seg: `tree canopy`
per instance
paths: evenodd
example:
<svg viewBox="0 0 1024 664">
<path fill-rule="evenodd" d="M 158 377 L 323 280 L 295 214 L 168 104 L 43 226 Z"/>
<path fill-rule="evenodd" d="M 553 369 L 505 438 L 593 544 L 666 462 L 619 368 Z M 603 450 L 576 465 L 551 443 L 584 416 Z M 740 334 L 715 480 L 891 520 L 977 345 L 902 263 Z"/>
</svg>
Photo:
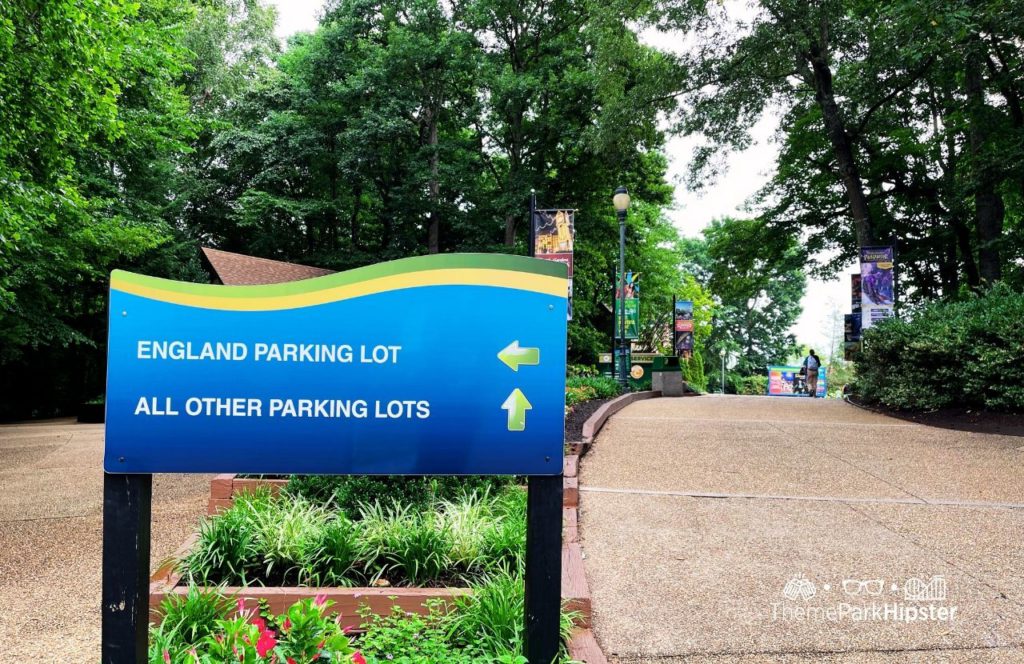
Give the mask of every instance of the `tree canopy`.
<svg viewBox="0 0 1024 664">
<path fill-rule="evenodd" d="M 750 145 L 750 129 L 767 111 L 781 115 L 781 153 L 774 178 L 759 196 L 758 207 L 772 227 L 803 234 L 810 254 L 831 257 L 821 262 L 819 274 L 826 274 L 854 257 L 859 247 L 898 241 L 906 290 L 915 298 L 956 297 L 962 287 L 974 289 L 1006 278 L 1020 285 L 1022 248 L 1021 209 L 1024 116 L 1021 111 L 1024 76 L 1020 55 L 1024 8 L 1020 2 L 977 2 L 970 0 L 938 0 L 877 3 L 864 0 L 829 0 L 813 3 L 790 0 L 762 0 L 743 11 L 737 3 L 667 1 L 654 4 L 648 18 L 662 28 L 686 33 L 695 43 L 675 64 L 687 77 L 675 93 L 680 99 L 677 129 L 707 137 L 690 173 L 695 185 L 718 173 L 721 155 Z M 652 88 L 651 99 L 664 92 Z"/>
</svg>

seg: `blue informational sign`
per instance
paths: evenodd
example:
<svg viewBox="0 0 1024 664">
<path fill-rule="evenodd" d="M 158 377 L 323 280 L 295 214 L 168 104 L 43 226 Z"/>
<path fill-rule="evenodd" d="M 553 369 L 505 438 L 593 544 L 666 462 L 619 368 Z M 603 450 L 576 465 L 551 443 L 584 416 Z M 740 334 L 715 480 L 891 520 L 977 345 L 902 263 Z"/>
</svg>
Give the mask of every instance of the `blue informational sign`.
<svg viewBox="0 0 1024 664">
<path fill-rule="evenodd" d="M 475 474 L 557 475 L 562 469 L 566 343 L 567 274 L 564 264 L 519 256 L 458 254 L 406 259 L 298 282 L 260 286 L 226 286 L 187 284 L 116 271 L 111 276 L 105 470 L 112 473 L 223 472 L 274 474 Z"/>
</svg>

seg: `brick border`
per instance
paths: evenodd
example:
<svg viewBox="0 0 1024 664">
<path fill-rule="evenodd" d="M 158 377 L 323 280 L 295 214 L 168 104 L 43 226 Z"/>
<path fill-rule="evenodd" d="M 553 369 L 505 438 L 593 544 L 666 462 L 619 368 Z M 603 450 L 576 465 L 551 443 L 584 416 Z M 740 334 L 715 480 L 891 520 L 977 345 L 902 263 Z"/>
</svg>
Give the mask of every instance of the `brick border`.
<svg viewBox="0 0 1024 664">
<path fill-rule="evenodd" d="M 273 495 L 277 495 L 287 484 L 289 480 L 279 479 L 241 478 L 237 474 L 218 474 L 210 481 L 210 498 L 208 502 L 207 515 L 214 515 L 222 509 L 227 509 L 233 504 L 235 495 L 245 492 L 251 492 L 262 487 L 268 487 Z"/>
</svg>

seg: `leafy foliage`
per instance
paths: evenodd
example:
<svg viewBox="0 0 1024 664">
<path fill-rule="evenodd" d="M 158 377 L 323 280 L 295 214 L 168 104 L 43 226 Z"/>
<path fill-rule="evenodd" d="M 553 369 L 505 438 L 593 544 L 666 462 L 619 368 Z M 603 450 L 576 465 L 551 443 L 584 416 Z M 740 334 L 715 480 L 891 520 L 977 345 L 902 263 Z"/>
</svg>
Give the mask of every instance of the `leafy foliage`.
<svg viewBox="0 0 1024 664">
<path fill-rule="evenodd" d="M 350 586 L 371 584 L 429 586 L 473 580 L 505 565 L 518 566 L 525 557 L 526 515 L 525 491 L 512 485 L 503 489 L 461 492 L 443 500 L 434 494 L 429 502 L 404 502 L 394 499 L 359 503 L 358 511 L 349 513 L 323 503 L 288 494 L 273 498 L 267 490 L 238 496 L 231 507 L 202 522 L 197 543 L 179 565 L 184 578 L 194 583 L 240 585 Z"/>
<path fill-rule="evenodd" d="M 284 491 L 290 495 L 321 503 L 328 503 L 348 514 L 358 516 L 360 504 L 397 502 L 414 507 L 425 507 L 436 502 L 448 501 L 473 493 L 496 493 L 517 480 L 512 476 L 446 476 L 428 477 L 406 476 L 345 476 L 295 475 L 290 477 Z"/>
<path fill-rule="evenodd" d="M 202 591 L 190 587 L 187 595 L 179 601 L 164 601 L 165 620 L 161 625 L 150 629 L 149 658 L 150 664 L 218 664 L 230 661 L 269 662 L 351 661 L 356 651 L 342 628 L 329 612 L 332 603 L 322 597 L 302 600 L 291 606 L 285 614 L 274 617 L 264 606 L 260 612 L 245 608 L 242 600 L 238 600 L 236 613 L 228 611 L 230 604 L 218 591 Z M 216 606 L 216 611 L 203 611 L 203 621 L 196 620 L 191 631 L 182 630 L 180 616 L 184 614 L 198 616 L 200 610 Z"/>
<path fill-rule="evenodd" d="M 695 338 L 702 341 L 698 348 L 705 364 L 703 371 L 688 370 L 699 380 L 706 375 L 718 375 L 718 363 L 723 350 L 735 359 L 734 371 L 743 376 L 763 373 L 766 365 L 784 360 L 795 345 L 795 339 L 788 331 L 798 318 L 806 286 L 804 251 L 793 236 L 774 230 L 761 219 L 716 219 L 703 233 L 703 238 L 688 240 L 683 247 L 683 261 L 706 280 L 695 297 Z M 713 294 L 715 301 L 713 306 L 708 303 Z M 690 275 L 693 284 L 697 285 L 696 279 Z"/>
<path fill-rule="evenodd" d="M 473 0 L 450 7 L 435 0 L 328 1 L 315 32 L 295 36 L 282 53 L 273 33 L 275 14 L 259 0 L 158 0 L 141 4 L 118 0 L 15 3 L 0 7 L 0 115 L 6 128 L 0 145 L 0 390 L 0 418 L 62 413 L 103 391 L 106 277 L 115 266 L 176 279 L 205 281 L 198 244 L 340 269 L 427 252 L 446 251 L 525 252 L 527 198 L 534 188 L 541 206 L 576 207 L 575 308 L 569 332 L 570 358 L 591 363 L 610 347 L 612 275 L 618 248 L 617 224 L 609 200 L 617 185 L 629 186 L 634 201 L 627 228 L 629 268 L 645 274 L 644 343 L 662 344 L 668 303 L 679 287 L 675 231 L 662 212 L 671 199 L 658 116 L 673 105 L 670 98 L 621 113 L 611 111 L 636 86 L 671 74 L 671 60 L 641 43 L 632 22 L 639 10 L 593 5 L 591 0 L 508 3 L 503 0 Z"/>
<path fill-rule="evenodd" d="M 1024 296 L 1006 286 L 998 286 L 983 294 L 952 303 L 933 303 L 919 308 L 903 319 L 893 319 L 866 331 L 854 387 L 855 392 L 867 400 L 895 409 L 928 410 L 950 407 L 982 408 L 1006 412 L 1024 412 L 1024 335 L 1020 323 L 1024 316 Z"/>
<path fill-rule="evenodd" d="M 788 233 L 801 232 L 811 256 L 825 256 L 818 268 L 825 275 L 856 257 L 858 248 L 899 239 L 901 275 L 906 297 L 920 300 L 957 297 L 962 288 L 974 289 L 1002 278 L 1020 285 L 1020 258 L 1024 249 L 1021 202 L 1024 65 L 1018 46 L 1024 31 L 1022 2 L 832 0 L 810 4 L 799 0 L 775 0 L 752 3 L 740 15 L 735 4 L 708 1 L 670 0 L 652 5 L 650 20 L 661 29 L 683 31 L 690 46 L 674 63 L 685 78 L 675 87 L 680 99 L 677 129 L 706 138 L 692 164 L 691 185 L 697 188 L 721 173 L 721 156 L 751 145 L 751 129 L 767 114 L 780 116 L 780 149 L 775 176 L 753 203 L 770 226 Z M 655 85 L 644 92 L 654 101 L 665 93 Z"/>
<path fill-rule="evenodd" d="M 567 378 L 566 384 L 566 406 L 571 406 L 588 400 L 612 398 L 619 395 L 621 389 L 616 381 L 604 376 L 575 376 Z"/>
</svg>

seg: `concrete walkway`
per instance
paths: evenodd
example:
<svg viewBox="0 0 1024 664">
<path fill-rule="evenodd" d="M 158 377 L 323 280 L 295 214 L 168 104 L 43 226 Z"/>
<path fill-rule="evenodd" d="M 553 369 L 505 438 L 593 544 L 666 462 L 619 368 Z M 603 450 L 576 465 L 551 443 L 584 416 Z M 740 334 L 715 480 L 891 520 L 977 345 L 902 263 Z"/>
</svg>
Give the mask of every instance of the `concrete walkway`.
<svg viewBox="0 0 1024 664">
<path fill-rule="evenodd" d="M 102 508 L 102 471 L 103 425 L 78 425 L 68 420 L 0 426 L 0 627 L 0 662 L 94 662 L 99 660 Z M 152 559 L 154 566 L 173 552 L 195 528 L 209 496 L 209 476 L 156 475 L 153 483 Z"/>
<path fill-rule="evenodd" d="M 657 399 L 635 403 L 609 421 L 580 467 L 581 537 L 592 595 L 596 634 L 610 660 L 622 664 L 690 662 L 1024 662 L 1024 438 L 971 433 L 928 427 L 869 413 L 837 401 L 710 396 L 701 398 Z"/>
</svg>

